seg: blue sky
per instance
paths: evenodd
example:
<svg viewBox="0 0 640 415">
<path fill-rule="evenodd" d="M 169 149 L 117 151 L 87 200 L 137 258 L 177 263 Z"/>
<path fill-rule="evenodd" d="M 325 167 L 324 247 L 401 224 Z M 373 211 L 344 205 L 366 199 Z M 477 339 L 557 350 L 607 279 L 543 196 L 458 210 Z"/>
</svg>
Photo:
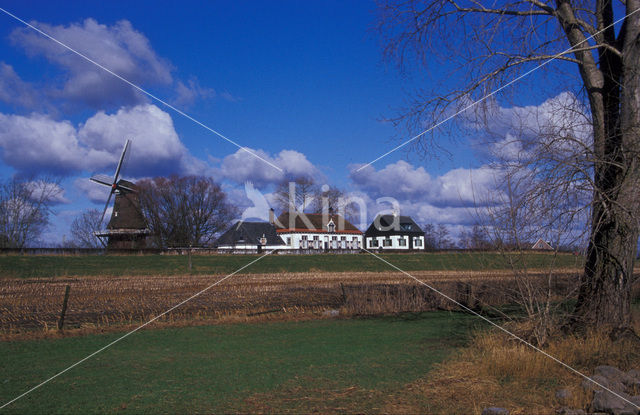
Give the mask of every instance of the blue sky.
<svg viewBox="0 0 640 415">
<path fill-rule="evenodd" d="M 314 3 L 297 1 L 199 2 L 144 2 L 50 1 L 46 2 L 4 2 L 1 7 L 44 30 L 240 144 L 250 148 L 292 173 L 310 172 L 320 180 L 367 198 L 374 210 L 376 197 L 387 195 L 399 198 L 420 223 L 433 222 L 458 226 L 470 223 L 468 198 L 470 174 L 480 173 L 475 182 L 483 184 L 483 162 L 465 137 L 444 145 L 453 156 L 427 160 L 401 150 L 377 162 L 365 177 L 352 174 L 354 165 L 367 163 L 397 145 L 409 133 L 382 119 L 395 116 L 410 92 L 435 85 L 445 91 L 448 87 L 446 62 L 432 65 L 429 69 L 402 74 L 395 65 L 383 62 L 379 39 L 372 29 L 376 20 L 375 3 L 363 1 L 327 1 Z M 101 188 L 85 180 L 94 172 L 111 174 L 127 133 L 133 135 L 132 155 L 124 173 L 132 178 L 174 173 L 211 175 L 222 182 L 236 204 L 244 204 L 243 183 L 249 179 L 267 195 L 281 177 L 267 165 L 242 153 L 234 146 L 159 103 L 135 93 L 127 85 L 60 48 L 7 15 L 0 12 L 0 173 L 4 179 L 15 173 L 52 173 L 61 176 L 64 193 L 55 209 L 48 241 L 60 240 L 74 216 L 88 207 L 100 208 Z M 519 105 L 539 105 L 551 96 L 528 89 L 513 100 Z"/>
</svg>

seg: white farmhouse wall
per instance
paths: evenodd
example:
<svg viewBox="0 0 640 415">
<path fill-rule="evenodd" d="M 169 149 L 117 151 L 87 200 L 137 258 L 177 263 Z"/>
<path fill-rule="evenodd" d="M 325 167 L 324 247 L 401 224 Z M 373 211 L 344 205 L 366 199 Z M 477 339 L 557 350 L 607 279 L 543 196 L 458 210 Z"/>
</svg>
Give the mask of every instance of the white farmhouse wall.
<svg viewBox="0 0 640 415">
<path fill-rule="evenodd" d="M 285 242 L 289 249 L 325 249 L 325 244 L 330 249 L 358 249 L 362 248 L 363 236 L 361 235 L 333 233 L 303 233 L 296 232 L 292 233 L 279 233 L 279 235 Z"/>
<path fill-rule="evenodd" d="M 382 236 L 372 237 L 366 237 L 366 249 L 410 250 L 409 238 L 413 238 L 413 250 L 422 250 L 424 247 L 424 236 L 414 237 L 406 235 L 394 235 L 387 237 Z"/>
</svg>

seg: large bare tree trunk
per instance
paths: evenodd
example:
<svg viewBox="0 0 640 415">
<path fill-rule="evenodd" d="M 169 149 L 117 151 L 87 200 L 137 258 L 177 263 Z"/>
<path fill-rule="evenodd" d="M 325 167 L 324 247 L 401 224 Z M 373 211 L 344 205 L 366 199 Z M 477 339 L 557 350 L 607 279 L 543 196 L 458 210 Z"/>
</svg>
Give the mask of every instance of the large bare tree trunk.
<svg viewBox="0 0 640 415">
<path fill-rule="evenodd" d="M 623 57 L 613 56 L 606 52 L 600 54 L 600 68 L 604 76 L 603 89 L 588 91 L 592 105 L 594 125 L 594 141 L 596 156 L 594 181 L 596 188 L 594 194 L 591 237 L 588 249 L 584 273 L 574 316 L 574 326 L 629 327 L 631 320 L 631 285 L 633 281 L 633 270 L 639 234 L 638 217 L 640 210 L 640 126 L 640 12 L 626 19 L 619 40 Z M 627 4 L 627 13 L 633 13 L 640 5 L 640 0 L 629 0 Z M 602 104 L 593 108 L 594 101 L 598 101 L 598 95 L 602 97 Z"/>
<path fill-rule="evenodd" d="M 466 110 L 469 97 L 483 97 L 481 101 L 502 89 L 508 79 L 523 82 L 519 75 L 533 62 L 541 63 L 535 70 L 553 61 L 554 65 L 566 61 L 576 64 L 589 102 L 589 117 L 593 127 L 593 143 L 585 142 L 580 134 L 566 133 L 564 120 L 559 120 L 558 129 L 550 141 L 573 148 L 574 154 L 551 154 L 553 147 L 542 140 L 538 143 L 528 141 L 525 130 L 520 142 L 542 150 L 538 159 L 527 159 L 526 150 L 515 159 L 506 159 L 507 168 L 526 173 L 537 168 L 541 176 L 549 179 L 539 194 L 558 192 L 568 199 L 580 200 L 577 188 L 593 190 L 589 231 L 590 237 L 584 273 L 572 324 L 576 327 L 629 327 L 631 318 L 631 290 L 634 262 L 639 234 L 640 190 L 640 0 L 500 0 L 387 0 L 382 2 L 380 30 L 385 46 L 385 54 L 402 64 L 418 57 L 418 63 L 429 66 L 440 51 L 456 50 L 456 59 L 445 58 L 447 66 L 453 64 L 462 76 L 451 77 L 456 87 L 444 96 L 437 90 L 418 93 L 406 112 L 393 122 L 408 121 L 408 126 L 424 134 L 425 114 L 436 123 L 453 108 Z M 427 151 L 438 148 L 439 133 L 420 137 L 415 148 Z M 573 215 L 586 209 L 588 204 L 579 201 L 580 207 L 567 206 L 568 220 L 580 223 Z M 531 201 L 535 201 L 539 188 L 532 187 Z M 620 16 L 620 4 L 626 5 L 625 16 Z M 566 206 L 558 199 L 559 210 Z M 623 21 L 622 27 L 615 27 L 618 20 Z M 552 230 L 556 222 L 548 222 Z M 565 49 L 567 40 L 572 49 Z M 563 31 L 556 32 L 557 23 Z"/>
</svg>

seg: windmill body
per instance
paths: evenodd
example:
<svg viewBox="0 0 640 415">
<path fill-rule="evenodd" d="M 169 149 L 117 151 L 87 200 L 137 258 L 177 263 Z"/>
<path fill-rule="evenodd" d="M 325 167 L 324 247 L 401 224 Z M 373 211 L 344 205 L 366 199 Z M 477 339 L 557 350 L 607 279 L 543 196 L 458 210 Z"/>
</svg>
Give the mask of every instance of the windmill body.
<svg viewBox="0 0 640 415">
<path fill-rule="evenodd" d="M 125 145 L 113 179 L 108 176 L 102 175 L 92 176 L 91 180 L 99 184 L 110 187 L 111 191 L 104 209 L 100 223 L 102 223 L 112 197 L 115 193 L 115 199 L 110 221 L 105 229 L 95 233 L 103 242 L 106 238 L 106 249 L 143 249 L 147 247 L 147 238 L 150 233 L 145 219 L 140 208 L 140 202 L 136 186 L 132 182 L 118 178 L 130 143 L 128 139 Z"/>
<path fill-rule="evenodd" d="M 95 233 L 99 237 L 107 239 L 107 249 L 143 249 L 147 247 L 147 237 L 150 233 L 140 208 L 140 201 L 133 183 L 120 180 L 133 188 L 135 191 L 123 190 L 116 190 L 112 214 L 110 220 L 106 226 L 106 230 Z"/>
</svg>

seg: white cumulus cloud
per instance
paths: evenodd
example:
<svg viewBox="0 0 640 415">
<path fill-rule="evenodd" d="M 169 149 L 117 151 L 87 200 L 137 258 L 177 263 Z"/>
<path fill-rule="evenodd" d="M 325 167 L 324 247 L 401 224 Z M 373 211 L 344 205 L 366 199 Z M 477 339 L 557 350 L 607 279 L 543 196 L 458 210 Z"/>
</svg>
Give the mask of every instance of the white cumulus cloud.
<svg viewBox="0 0 640 415">
<path fill-rule="evenodd" d="M 77 127 L 68 121 L 57 121 L 46 115 L 35 113 L 28 116 L 0 114 L 0 145 L 3 161 L 23 173 L 48 173 L 68 175 L 83 171 L 109 173 L 114 170 L 126 138 L 132 140 L 132 147 L 123 173 L 134 176 L 145 176 L 164 175 L 173 173 L 184 174 L 195 174 L 205 171 L 206 163 L 193 157 L 182 143 L 175 129 L 170 115 L 153 105 L 145 104 L 134 107 L 123 108 L 113 114 L 99 112 Z"/>
<path fill-rule="evenodd" d="M 440 176 L 432 177 L 422 166 L 416 167 L 405 161 L 401 160 L 377 170 L 372 166 L 368 166 L 361 170 L 352 169 L 350 177 L 356 188 L 367 192 L 374 197 L 392 197 L 406 202 L 420 201 L 435 206 L 472 206 L 486 202 L 486 193 L 494 187 L 496 178 L 496 171 L 486 166 L 474 169 L 466 169 L 462 168 L 454 169 Z"/>
<path fill-rule="evenodd" d="M 261 187 L 280 182 L 286 178 L 305 176 L 313 178 L 320 182 L 325 178 L 320 172 L 307 158 L 304 154 L 293 150 L 282 150 L 277 155 L 273 156 L 260 149 L 247 149 L 252 153 L 239 149 L 234 153 L 223 158 L 217 170 L 220 176 L 240 184 L 248 181 L 253 182 L 256 186 Z M 279 167 L 282 171 L 276 169 L 273 165 Z"/>
<path fill-rule="evenodd" d="M 132 145 L 126 168 L 126 173 L 135 176 L 152 176 L 170 173 L 177 173 L 194 174 L 204 168 L 204 163 L 193 158 L 180 140 L 170 115 L 154 105 L 146 104 L 130 108 L 122 108 L 114 114 L 107 114 L 101 111 L 89 118 L 79 130 L 79 139 L 92 153 L 109 155 L 109 165 L 116 163 L 120 156 L 120 152 L 126 139 L 132 139 Z"/>
<path fill-rule="evenodd" d="M 350 176 L 352 180 L 357 187 L 371 192 L 377 196 L 387 196 L 406 199 L 411 197 L 423 195 L 431 190 L 432 183 L 432 179 L 429 173 L 422 167 L 417 168 L 405 161 L 401 160 L 395 163 L 387 165 L 380 170 L 376 170 L 372 165 L 367 166 L 361 170 L 352 169 Z"/>
<path fill-rule="evenodd" d="M 171 73 L 172 67 L 168 62 L 157 55 L 145 35 L 134 29 L 129 21 L 122 20 L 109 27 L 89 18 L 80 23 L 72 23 L 68 25 L 53 25 L 32 21 L 32 24 L 73 49 L 135 84 L 144 85 L 170 85 L 173 81 Z M 31 56 L 43 56 L 63 70 L 66 78 L 62 87 L 55 91 L 55 95 L 96 108 L 101 108 L 107 105 L 128 105 L 144 102 L 143 96 L 130 86 L 69 50 L 28 28 L 17 28 L 9 35 L 12 42 L 21 47 Z"/>
<path fill-rule="evenodd" d="M 32 114 L 28 116 L 0 114 L 0 146 L 4 162 L 22 172 L 33 173 L 44 172 L 58 174 L 69 174 L 83 169 L 88 161 L 87 151 L 79 142 L 76 128 L 68 121 L 57 121 L 44 114 Z"/>
</svg>

